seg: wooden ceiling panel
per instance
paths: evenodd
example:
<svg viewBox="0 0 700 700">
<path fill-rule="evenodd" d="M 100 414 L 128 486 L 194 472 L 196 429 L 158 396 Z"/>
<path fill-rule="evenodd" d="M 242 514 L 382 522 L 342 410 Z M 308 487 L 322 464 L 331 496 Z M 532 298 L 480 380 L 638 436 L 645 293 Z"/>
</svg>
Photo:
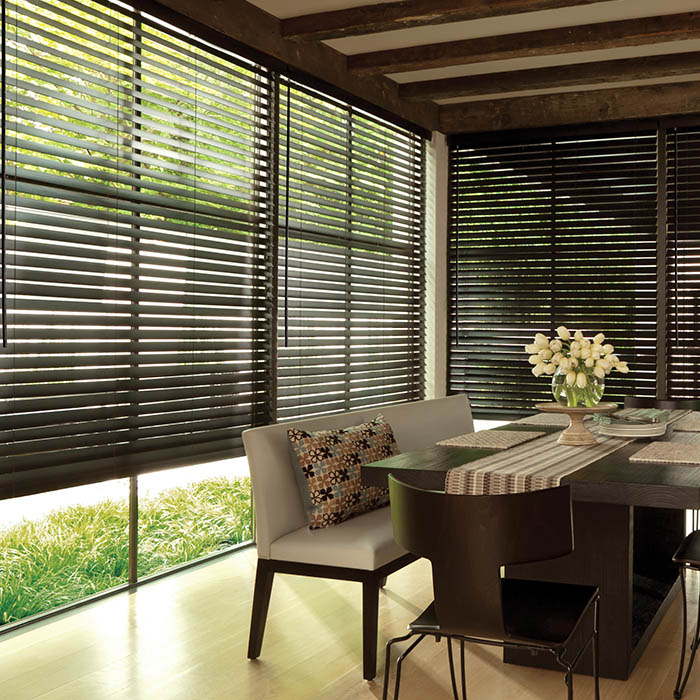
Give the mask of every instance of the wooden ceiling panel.
<svg viewBox="0 0 700 700">
<path fill-rule="evenodd" d="M 700 113 L 700 81 L 695 81 L 649 86 L 614 88 L 481 101 L 442 106 L 440 116 L 440 130 L 446 134 L 497 131 L 513 129 L 546 127 L 551 126 Z"/>
<path fill-rule="evenodd" d="M 568 27 L 432 44 L 348 56 L 348 66 L 351 72 L 361 75 L 380 75 L 507 59 L 598 50 L 630 46 L 649 45 L 700 38 L 700 11 L 679 14 Z"/>
<path fill-rule="evenodd" d="M 519 128 L 700 112 L 700 0 L 547 0 L 398 0 L 373 4 L 365 0 L 205 0 L 135 0 L 139 5 L 161 3 L 235 39 L 234 45 L 245 44 L 273 58 L 281 69 L 311 76 L 359 98 L 358 104 L 370 104 L 422 127 L 443 129 L 451 133 Z"/>
<path fill-rule="evenodd" d="M 304 41 L 324 40 L 372 34 L 409 28 L 435 25 L 539 11 L 596 4 L 601 0 L 474 0 L 468 3 L 463 0 L 405 0 L 401 2 L 371 4 L 339 10 L 306 14 L 282 20 L 282 33 L 284 37 Z"/>
<path fill-rule="evenodd" d="M 682 53 L 567 65 L 525 70 L 492 73 L 400 84 L 399 94 L 403 99 L 415 101 L 428 100 L 438 100 L 485 95 L 495 95 L 528 90 L 538 90 L 599 84 L 603 84 L 691 75 L 700 72 L 700 52 Z"/>
</svg>

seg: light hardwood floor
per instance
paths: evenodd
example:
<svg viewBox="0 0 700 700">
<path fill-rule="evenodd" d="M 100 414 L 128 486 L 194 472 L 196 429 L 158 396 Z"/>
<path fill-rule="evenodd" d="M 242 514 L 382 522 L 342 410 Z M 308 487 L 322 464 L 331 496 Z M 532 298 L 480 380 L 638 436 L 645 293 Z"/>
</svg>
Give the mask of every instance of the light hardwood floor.
<svg viewBox="0 0 700 700">
<path fill-rule="evenodd" d="M 256 663 L 245 659 L 252 587 L 256 557 L 252 548 L 145 586 L 129 594 L 122 594 L 0 639 L 0 699 L 5 700 L 201 700 L 330 698 L 344 700 L 381 698 L 382 655 L 376 684 L 361 679 L 360 610 L 360 584 L 278 575 L 274 588 L 262 656 Z M 467 656 L 470 700 L 547 700 L 567 697 L 562 674 L 502 664 L 497 649 L 469 646 Z M 680 640 L 680 598 L 669 611 L 629 681 L 601 681 L 603 700 L 672 700 Z M 407 622 L 429 602 L 431 595 L 429 565 L 422 560 L 391 576 L 380 598 L 380 647 L 389 637 L 403 634 Z M 438 700 L 451 697 L 445 646 L 426 639 L 404 664 L 401 695 L 402 700 Z M 575 686 L 577 700 L 592 700 L 592 679 L 577 675 Z M 685 691 L 689 700 L 700 698 L 700 667 Z"/>
</svg>

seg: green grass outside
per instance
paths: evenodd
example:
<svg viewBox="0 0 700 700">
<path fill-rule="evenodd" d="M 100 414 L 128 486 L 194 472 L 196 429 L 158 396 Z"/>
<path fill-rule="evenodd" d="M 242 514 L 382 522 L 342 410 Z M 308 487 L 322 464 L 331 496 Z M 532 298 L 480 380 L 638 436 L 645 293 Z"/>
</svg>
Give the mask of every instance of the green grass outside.
<svg viewBox="0 0 700 700">
<path fill-rule="evenodd" d="M 126 500 L 114 501 L 108 500 L 89 506 L 74 506 L 57 510 L 36 521 L 25 521 L 0 532 L 0 625 L 42 612 L 127 582 L 128 574 L 128 504 Z M 246 477 L 231 479 L 220 477 L 166 490 L 154 497 L 139 499 L 139 533 L 138 576 L 142 577 L 197 558 L 252 538 L 250 491 L 250 480 Z"/>
</svg>

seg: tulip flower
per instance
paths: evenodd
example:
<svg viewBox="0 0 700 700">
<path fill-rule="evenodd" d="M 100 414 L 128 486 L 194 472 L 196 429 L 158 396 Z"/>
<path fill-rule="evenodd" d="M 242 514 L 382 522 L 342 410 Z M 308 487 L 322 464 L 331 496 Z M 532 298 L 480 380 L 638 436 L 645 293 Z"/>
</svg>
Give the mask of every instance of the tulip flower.
<svg viewBox="0 0 700 700">
<path fill-rule="evenodd" d="M 570 407 L 583 406 L 595 406 L 601 399 L 604 386 L 601 380 L 614 369 L 624 373 L 629 373 L 628 364 L 615 355 L 613 345 L 609 343 L 604 344 L 605 338 L 604 333 L 598 333 L 591 339 L 586 338 L 580 330 L 573 333 L 563 325 L 556 329 L 558 337 L 551 340 L 542 333 L 536 333 L 533 342 L 524 346 L 534 376 L 553 375 L 552 390 L 556 400 Z"/>
</svg>

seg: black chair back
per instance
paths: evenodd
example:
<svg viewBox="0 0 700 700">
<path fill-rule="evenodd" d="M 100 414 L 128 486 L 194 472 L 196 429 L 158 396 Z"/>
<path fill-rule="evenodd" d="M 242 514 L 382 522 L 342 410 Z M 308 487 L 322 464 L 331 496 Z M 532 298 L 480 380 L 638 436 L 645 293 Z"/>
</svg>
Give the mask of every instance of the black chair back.
<svg viewBox="0 0 700 700">
<path fill-rule="evenodd" d="M 570 553 L 573 548 L 573 531 L 570 488 L 566 486 L 526 493 L 490 496 L 455 495 L 423 490 L 405 484 L 389 475 L 392 522 L 396 541 L 410 552 L 429 559 L 432 564 L 436 615 L 442 632 L 505 640 L 501 594 L 501 567 L 555 558 Z"/>
</svg>

